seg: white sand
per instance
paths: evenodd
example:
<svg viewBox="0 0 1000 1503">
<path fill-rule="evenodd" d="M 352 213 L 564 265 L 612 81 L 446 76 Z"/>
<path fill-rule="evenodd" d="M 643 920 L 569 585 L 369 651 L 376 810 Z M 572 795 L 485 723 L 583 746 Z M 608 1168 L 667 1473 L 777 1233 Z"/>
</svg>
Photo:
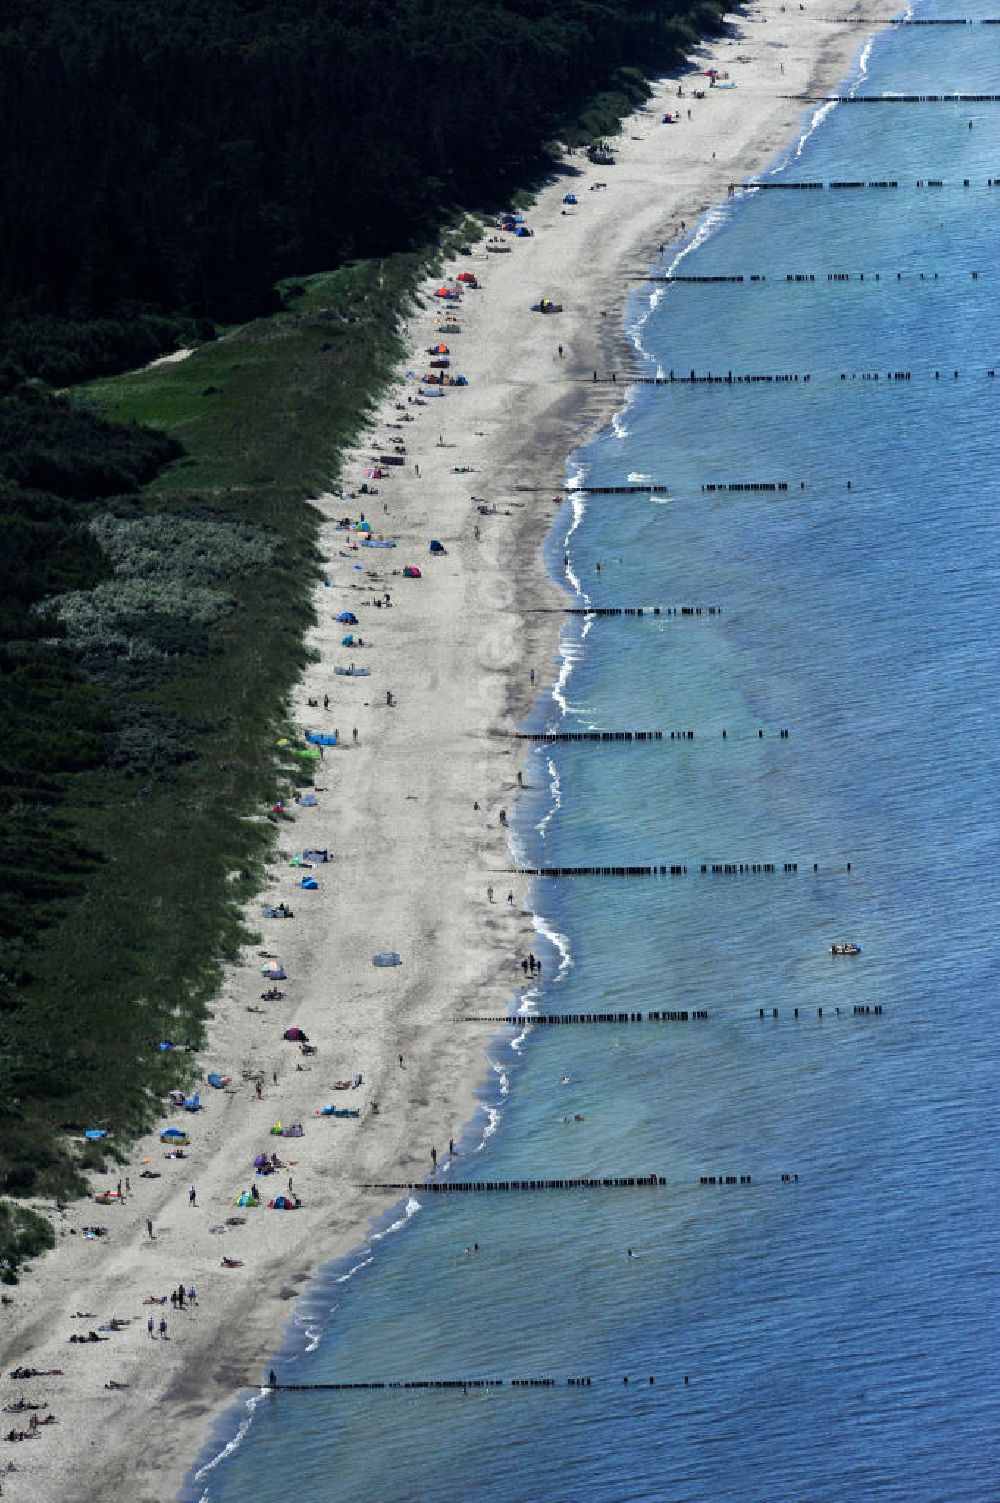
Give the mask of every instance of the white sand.
<svg viewBox="0 0 1000 1503">
<path fill-rule="evenodd" d="M 0 1383 L 0 1401 L 46 1398 L 60 1419 L 35 1442 L 0 1446 L 19 1471 L 3 1481 L 4 1495 L 37 1503 L 171 1499 L 215 1421 L 244 1385 L 259 1382 L 294 1310 L 287 1301 L 319 1265 L 358 1246 L 369 1220 L 392 1202 L 353 1189 L 357 1180 L 419 1179 L 471 1118 L 473 1141 L 486 1123 L 475 1098 L 486 1069 L 487 1029 L 448 1026 L 456 1014 L 506 1010 L 531 932 L 522 883 L 511 879 L 499 808 L 513 804 L 519 745 L 508 738 L 530 697 L 529 667 L 549 678 L 559 616 L 525 613 L 563 600 L 541 571 L 539 556 L 570 449 L 608 417 L 624 392 L 590 382 L 591 369 L 627 368 L 620 320 L 625 299 L 655 249 L 794 139 L 800 107 L 778 95 L 833 87 L 846 73 L 865 36 L 861 27 L 832 25 L 792 6 L 740 20 L 738 37 L 699 51 L 697 65 L 726 68 L 739 87 L 692 100 L 693 78 L 657 88 L 649 106 L 626 123 L 615 167 L 572 161 L 580 176 L 554 182 L 528 216 L 536 238 L 514 242 L 512 255 L 487 255 L 481 245 L 449 270 L 472 267 L 483 285 L 460 306 L 461 335 L 444 337 L 471 386 L 406 412 L 407 461 L 368 503 L 318 502 L 324 518 L 364 510 L 400 546 L 340 555 L 344 538 L 323 528 L 332 588 L 319 590 L 318 659 L 294 695 L 294 716 L 304 728 L 339 729 L 344 747 L 327 752 L 317 780 L 329 788 L 282 833 L 282 851 L 329 846 L 336 861 L 316 869 L 319 893 L 297 891 L 298 875 L 279 861 L 265 897 L 291 902 L 294 921 L 255 921 L 288 970 L 284 1002 L 263 1004 L 256 953 L 230 975 L 217 1004 L 205 1066 L 234 1076 L 226 1094 L 204 1088 L 205 1111 L 165 1117 L 189 1125 L 193 1143 L 186 1163 L 167 1161 L 155 1137 L 136 1146 L 128 1171 L 133 1193 L 124 1207 L 78 1203 L 59 1219 L 59 1246 L 22 1281 L 3 1320 L 2 1366 L 63 1367 L 62 1378 Z M 246 1223 L 215 1236 L 264 1148 L 291 1161 L 299 1212 L 245 1211 Z M 198 1309 L 168 1316 L 170 1341 L 149 1341 L 143 1299 L 183 1283 L 198 1286 Z M 430 303 L 410 318 L 411 368 L 423 372 L 440 307 Z M 66 1339 L 117 1314 L 133 1323 L 108 1343 L 78 1348 Z M 388 400 L 357 455 L 386 452 L 396 395 Z M 342 649 L 333 611 L 354 607 L 365 648 Z M 361 1121 L 317 1120 L 313 1111 L 329 1099 L 367 1109 Z M 293 1022 L 304 1028 L 320 1052 L 305 1059 L 280 1034 Z M 371 609 L 373 586 L 353 565 L 382 574 L 393 608 Z M 562 316 L 541 319 L 527 308 L 540 293 L 565 304 Z M 299 1142 L 268 1137 L 273 1118 L 306 1126 Z M 368 679 L 334 678 L 331 667 L 352 660 L 373 670 Z M 370 957 L 383 948 L 401 952 L 402 968 L 374 969 Z M 333 1080 L 363 1072 L 362 1089 L 334 1094 Z M 498 502 L 499 516 L 477 517 L 470 494 Z M 90 1222 L 110 1229 L 99 1242 L 69 1232 Z M 391 577 L 407 561 L 424 570 L 420 581 Z M 361 458 L 345 463 L 345 487 L 362 479 Z M 264 1193 L 286 1189 L 287 1172 L 262 1182 Z M 562 215 L 561 196 L 572 186 L 580 206 Z M 662 110 L 679 107 L 683 123 L 661 126 Z M 261 1103 L 243 1069 L 267 1080 Z M 431 536 L 446 544 L 445 558 L 427 556 Z M 864 12 L 891 15 L 893 6 L 868 0 Z M 222 1254 L 245 1260 L 242 1269 L 222 1270 Z M 109 1377 L 131 1385 L 119 1393 L 103 1389 Z M 139 1179 L 145 1158 L 162 1178 Z M 306 706 L 329 693 L 330 713 Z M 518 483 L 552 488 L 518 494 Z"/>
</svg>

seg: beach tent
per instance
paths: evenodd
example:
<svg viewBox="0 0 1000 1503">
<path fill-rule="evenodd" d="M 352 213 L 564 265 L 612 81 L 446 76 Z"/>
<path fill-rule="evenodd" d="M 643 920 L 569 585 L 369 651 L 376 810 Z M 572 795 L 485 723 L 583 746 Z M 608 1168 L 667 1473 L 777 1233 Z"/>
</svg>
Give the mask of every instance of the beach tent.
<svg viewBox="0 0 1000 1503">
<path fill-rule="evenodd" d="M 289 1211 L 298 1209 L 301 1205 L 301 1201 L 296 1197 L 285 1195 L 280 1195 L 268 1203 L 271 1209 Z"/>
<path fill-rule="evenodd" d="M 272 1125 L 270 1131 L 270 1135 L 281 1136 L 283 1132 L 283 1128 L 280 1120 L 276 1120 Z"/>
<path fill-rule="evenodd" d="M 519 238 L 528 238 L 533 236 L 533 232 L 526 226 L 522 224 L 517 226 L 514 231 L 515 236 Z"/>
<path fill-rule="evenodd" d="M 356 645 L 356 640 L 353 634 L 347 633 L 341 640 L 341 645 L 352 646 Z"/>
<path fill-rule="evenodd" d="M 313 891 L 318 890 L 319 885 L 316 879 L 311 876 L 307 876 L 302 879 L 300 886 L 302 890 Z"/>
<path fill-rule="evenodd" d="M 282 1135 L 287 1138 L 301 1138 L 305 1135 L 301 1123 L 294 1123 L 284 1128 Z"/>
<path fill-rule="evenodd" d="M 358 624 L 358 617 L 353 613 L 346 610 L 337 615 L 336 620 L 342 623 L 352 625 Z"/>
<path fill-rule="evenodd" d="M 200 1094 L 194 1094 L 192 1097 L 183 1099 L 182 1104 L 185 1110 L 192 1112 L 198 1112 L 201 1108 Z"/>
<path fill-rule="evenodd" d="M 108 1130 L 102 1129 L 87 1129 L 84 1134 L 86 1139 L 92 1141 L 97 1141 L 108 1135 Z"/>
<path fill-rule="evenodd" d="M 210 1072 L 207 1076 L 207 1081 L 210 1086 L 217 1089 L 223 1089 L 226 1083 L 226 1078 L 215 1072 Z"/>
<path fill-rule="evenodd" d="M 476 276 L 468 270 L 458 273 L 457 281 L 474 288 L 478 288 L 478 282 Z"/>
<path fill-rule="evenodd" d="M 304 1042 L 308 1042 L 308 1037 L 300 1027 L 296 1026 L 292 1026 L 284 1031 L 282 1037 L 285 1041 Z"/>
<path fill-rule="evenodd" d="M 432 555 L 443 555 L 446 551 L 443 545 L 438 540 L 431 540 L 429 546 L 429 550 Z"/>
<path fill-rule="evenodd" d="M 377 967 L 388 967 L 402 965 L 402 960 L 399 952 L 379 952 L 373 956 L 373 965 Z"/>
<path fill-rule="evenodd" d="M 576 205 L 579 203 L 576 195 L 572 193 L 568 193 L 564 195 L 562 202 L 566 205 Z"/>
<path fill-rule="evenodd" d="M 280 961 L 274 960 L 268 960 L 261 968 L 261 975 L 267 979 L 273 981 L 283 980 L 287 979 L 287 974 Z"/>
<path fill-rule="evenodd" d="M 433 355 L 446 356 L 450 354 L 449 347 L 443 343 L 439 343 L 428 347 L 427 353 Z"/>
<path fill-rule="evenodd" d="M 257 1155 L 253 1160 L 253 1164 L 256 1169 L 260 1169 L 266 1165 L 270 1166 L 270 1161 L 267 1155 L 262 1152 Z"/>
<path fill-rule="evenodd" d="M 307 730 L 305 734 L 306 740 L 318 746 L 337 746 L 337 737 L 335 734 L 323 733 L 317 733 Z"/>
<path fill-rule="evenodd" d="M 467 378 L 463 375 L 459 374 L 453 378 L 451 384 L 456 387 L 465 387 L 469 385 Z"/>
<path fill-rule="evenodd" d="M 408 566 L 410 565 L 404 567 L 402 572 L 404 577 L 411 578 L 422 578 L 420 569 L 414 566 Z"/>
<path fill-rule="evenodd" d="M 370 533 L 372 530 L 372 525 L 366 520 L 362 520 L 358 525 L 357 530 L 364 533 Z"/>
<path fill-rule="evenodd" d="M 317 799 L 315 793 L 307 790 L 302 792 L 296 796 L 296 803 L 303 807 L 315 807 L 317 804 Z"/>
<path fill-rule="evenodd" d="M 444 392 L 440 386 L 432 385 L 428 385 L 426 389 L 422 393 L 423 398 L 439 398 L 444 396 Z"/>
<path fill-rule="evenodd" d="M 168 1128 L 160 1132 L 160 1141 L 173 1146 L 185 1146 L 189 1144 L 190 1140 L 188 1134 L 183 1130 L 176 1128 Z"/>
<path fill-rule="evenodd" d="M 158 1045 L 158 1050 L 161 1052 L 171 1052 L 176 1046 L 170 1041 L 161 1041 Z"/>
<path fill-rule="evenodd" d="M 330 861 L 331 858 L 327 849 L 320 849 L 306 848 L 302 854 L 302 860 L 309 862 L 325 863 Z"/>
<path fill-rule="evenodd" d="M 243 1208 L 255 1208 L 259 1206 L 259 1197 L 250 1191 L 243 1191 L 237 1199 L 236 1205 Z"/>
</svg>

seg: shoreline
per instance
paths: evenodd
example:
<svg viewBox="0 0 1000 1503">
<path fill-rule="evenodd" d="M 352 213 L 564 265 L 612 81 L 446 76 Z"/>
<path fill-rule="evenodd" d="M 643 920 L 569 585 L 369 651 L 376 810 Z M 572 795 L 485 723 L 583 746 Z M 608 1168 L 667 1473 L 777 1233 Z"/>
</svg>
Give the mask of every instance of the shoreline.
<svg viewBox="0 0 1000 1503">
<path fill-rule="evenodd" d="M 464 298 L 451 356 L 472 385 L 408 413 L 417 420 L 398 431 L 394 391 L 379 406 L 370 432 L 406 441 L 406 461 L 369 501 L 317 500 L 331 586 L 318 588 L 317 659 L 294 692 L 291 716 L 302 727 L 339 729 L 341 746 L 328 750 L 315 780 L 329 789 L 280 831 L 278 859 L 259 901 L 292 901 L 293 923 L 250 918 L 263 937 L 227 975 L 202 1064 L 233 1076 L 227 1091 L 202 1090 L 206 1111 L 163 1121 L 192 1129 L 189 1159 L 167 1164 L 155 1136 L 136 1145 L 127 1166 L 133 1188 L 125 1207 L 74 1203 L 57 1223 L 58 1247 L 25 1276 L 4 1319 L 3 1366 L 64 1367 L 66 1376 L 23 1383 L 1 1379 L 2 1401 L 44 1398 L 60 1419 L 36 1444 L 6 1448 L 18 1471 L 6 1480 L 9 1498 L 175 1498 L 212 1437 L 234 1419 L 239 1396 L 288 1338 L 289 1302 L 319 1269 L 343 1262 L 392 1207 L 353 1188 L 357 1180 L 423 1177 L 430 1155 L 476 1120 L 489 1062 L 481 1031 L 449 1026 L 458 1012 L 505 1012 L 534 934 L 523 879 L 507 875 L 506 834 L 498 815 L 517 795 L 518 747 L 509 738 L 556 664 L 564 591 L 547 575 L 541 546 L 563 495 L 566 456 L 606 424 L 625 399 L 632 352 L 621 324 L 633 268 L 723 200 L 728 181 L 759 171 L 796 137 L 801 107 L 777 94 L 839 83 L 869 36 L 849 18 L 841 25 L 778 11 L 735 18 L 736 35 L 697 48 L 697 65 L 728 67 L 740 87 L 691 102 L 693 119 L 668 128 L 658 118 L 676 97 L 677 78 L 655 84 L 649 104 L 625 122 L 614 167 L 594 167 L 578 156 L 525 215 L 537 238 L 515 242 L 512 254 L 452 258 L 447 272 L 472 269 L 484 285 Z M 305 1204 L 294 1216 L 234 1209 L 234 1196 L 253 1179 L 252 1155 L 278 1149 Z M 195 1310 L 168 1312 L 170 1343 L 149 1343 L 142 1300 L 183 1283 L 199 1288 Z M 331 522 L 370 503 L 373 527 L 399 540 L 393 552 L 353 553 Z M 392 609 L 358 609 L 365 648 L 343 649 L 333 615 L 376 590 L 391 592 Z M 259 1013 L 258 947 L 279 953 L 288 970 L 284 1000 Z M 302 893 L 287 855 L 306 846 L 329 847 L 335 862 L 314 869 L 321 890 Z M 409 370 L 435 335 L 433 298 L 409 317 Z M 132 1323 L 106 1345 L 67 1346 L 67 1336 L 115 1315 Z M 361 438 L 342 464 L 344 489 L 355 488 L 375 447 Z M 357 1123 L 315 1119 L 314 1111 L 327 1100 L 367 1109 Z M 280 1036 L 292 1023 L 304 1027 L 320 1053 L 302 1058 Z M 305 1125 L 302 1144 L 269 1136 L 274 1117 Z M 565 303 L 563 315 L 544 319 L 526 311 L 539 295 Z M 373 672 L 359 683 L 330 674 L 350 656 Z M 399 950 L 402 967 L 372 970 L 373 952 Z M 469 503 L 470 491 L 496 503 L 500 514 L 481 517 Z M 360 1090 L 332 1097 L 334 1080 L 363 1074 Z M 592 369 L 621 371 L 623 387 L 589 381 Z M 86 1242 L 79 1229 L 96 1221 L 109 1227 L 108 1239 Z M 564 217 L 560 199 L 574 185 L 581 203 Z M 392 576 L 405 562 L 420 566 L 421 581 Z M 264 1182 L 261 1195 L 285 1190 L 285 1174 Z M 427 556 L 431 536 L 445 543 L 444 559 Z M 144 1158 L 163 1178 L 138 1180 Z M 222 1254 L 242 1259 L 243 1267 L 221 1271 Z M 209 1232 L 239 1213 L 248 1224 Z M 91 1176 L 95 1191 L 118 1177 Z"/>
</svg>

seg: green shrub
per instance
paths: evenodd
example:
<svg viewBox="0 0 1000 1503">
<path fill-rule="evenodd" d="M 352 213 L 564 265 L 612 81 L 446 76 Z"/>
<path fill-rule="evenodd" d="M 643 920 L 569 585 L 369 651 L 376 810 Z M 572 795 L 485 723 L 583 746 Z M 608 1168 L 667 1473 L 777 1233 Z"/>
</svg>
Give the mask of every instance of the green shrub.
<svg viewBox="0 0 1000 1503">
<path fill-rule="evenodd" d="M 9 1284 L 17 1282 L 17 1271 L 28 1259 L 38 1256 L 55 1245 L 55 1234 L 49 1220 L 30 1208 L 14 1204 L 8 1200 L 0 1200 L 0 1266 L 3 1282 Z"/>
</svg>

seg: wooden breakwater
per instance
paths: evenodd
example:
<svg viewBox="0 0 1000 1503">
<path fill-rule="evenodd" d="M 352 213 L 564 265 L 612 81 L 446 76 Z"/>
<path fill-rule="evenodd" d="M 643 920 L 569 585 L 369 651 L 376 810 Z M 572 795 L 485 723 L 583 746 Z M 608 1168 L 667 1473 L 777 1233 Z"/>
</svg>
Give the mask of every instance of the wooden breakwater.
<svg viewBox="0 0 1000 1503">
<path fill-rule="evenodd" d="M 710 1015 L 706 1009 L 692 1010 L 664 1010 L 569 1014 L 519 1014 L 462 1016 L 451 1020 L 455 1024 L 479 1024 L 492 1026 L 529 1027 L 631 1026 L 649 1023 L 685 1023 L 691 1021 L 709 1021 Z M 815 1019 L 822 1020 L 826 1017 L 884 1017 L 884 1005 L 877 1003 L 858 1003 L 849 1008 L 825 1008 L 821 1005 L 815 1009 Z M 800 1022 L 808 1015 L 807 1010 L 797 1005 L 783 1012 L 776 1007 L 770 1009 L 758 1008 L 757 1019 L 775 1021 L 783 1017 Z"/>
<path fill-rule="evenodd" d="M 593 495 L 658 494 L 665 494 L 669 491 L 666 484 L 658 482 L 651 482 L 643 484 L 595 485 L 572 485 L 532 486 L 523 484 L 515 487 L 516 492 L 541 493 L 549 493 L 555 489 L 569 496 L 575 492 Z"/>
<path fill-rule="evenodd" d="M 687 375 L 679 375 L 672 369 L 666 376 L 632 377 L 632 383 L 660 387 L 689 386 L 726 387 L 730 388 L 746 386 L 793 386 L 799 384 L 807 384 L 813 380 L 813 373 L 743 373 L 730 370 L 724 373 L 690 371 Z M 820 374 L 830 380 L 856 380 L 874 382 L 908 382 L 914 379 L 914 372 L 907 370 L 888 371 L 864 370 L 860 371 L 830 371 Z M 917 378 L 940 380 L 942 372 L 938 369 L 916 372 Z M 992 367 L 971 374 L 993 379 L 996 375 L 996 368 Z M 971 373 L 955 369 L 948 373 L 954 380 Z"/>
<path fill-rule="evenodd" d="M 511 733 L 513 739 L 533 742 L 539 744 L 572 743 L 576 742 L 619 743 L 662 741 L 668 738 L 670 742 L 690 742 L 696 739 L 695 730 L 649 731 L 521 732 Z M 780 728 L 777 734 L 779 740 L 788 740 L 791 732 L 786 728 Z M 756 740 L 763 740 L 765 733 L 760 727 L 756 734 Z M 728 740 L 728 732 L 724 728 L 721 732 L 721 739 Z"/>
<path fill-rule="evenodd" d="M 573 1376 L 417 1378 L 330 1381 L 324 1382 L 279 1382 L 273 1371 L 267 1383 L 261 1386 L 275 1393 L 332 1392 L 354 1392 L 434 1390 L 467 1393 L 474 1390 L 529 1389 L 552 1389 L 558 1387 L 588 1388 L 600 1383 L 612 1383 L 622 1386 L 637 1385 L 653 1386 L 657 1379 L 652 1374 L 637 1378 L 633 1375 L 595 1376 Z"/>
<path fill-rule="evenodd" d="M 521 1026 L 577 1026 L 611 1024 L 616 1025 L 639 1024 L 645 1022 L 683 1022 L 708 1020 L 709 1014 L 706 1010 L 682 1011 L 625 1012 L 572 1014 L 547 1014 L 476 1016 L 467 1016 L 454 1019 L 455 1023 Z"/>
<path fill-rule="evenodd" d="M 683 863 L 662 863 L 647 865 L 557 866 L 540 868 L 510 867 L 503 869 L 505 873 L 524 877 L 549 878 L 593 877 L 636 878 L 683 877 L 690 874 L 703 875 L 748 876 L 784 874 L 798 874 L 799 863 L 786 861 L 782 863 L 714 862 L 689 866 Z M 843 869 L 849 874 L 852 870 L 852 863 L 848 861 Z M 812 871 L 815 875 L 820 869 L 818 863 L 812 863 Z"/>
<path fill-rule="evenodd" d="M 777 96 L 788 101 L 811 103 L 874 104 L 894 105 L 934 103 L 952 104 L 957 103 L 987 103 L 1000 102 L 1000 93 L 962 93 L 937 94 L 896 94 L 813 95 L 806 93 Z"/>
<path fill-rule="evenodd" d="M 654 283 L 717 283 L 722 282 L 747 285 L 768 283 L 772 286 L 798 286 L 823 282 L 839 284 L 864 282 L 873 283 L 923 282 L 961 279 L 979 280 L 980 271 L 940 273 L 936 271 L 926 272 L 896 272 L 892 273 L 848 271 L 796 272 L 738 275 L 723 277 L 686 277 L 652 274 L 637 274 L 632 280 Z M 989 186 L 995 186 L 992 179 Z"/>
<path fill-rule="evenodd" d="M 625 616 L 642 617 L 643 615 L 681 617 L 713 616 L 722 614 L 723 607 L 718 605 L 648 606 L 608 606 L 602 607 L 590 605 L 558 608 L 562 614 L 576 616 L 617 617 Z"/>
<path fill-rule="evenodd" d="M 544 1191 L 646 1189 L 666 1187 L 668 1181 L 662 1176 L 652 1174 L 641 1176 L 608 1176 L 599 1178 L 587 1177 L 468 1181 L 448 1179 L 395 1182 L 370 1182 L 357 1184 L 356 1189 L 397 1194 L 406 1191 L 417 1191 L 430 1194 L 535 1193 Z M 745 1182 L 750 1183 L 750 1176 L 745 1176 Z"/>
</svg>

